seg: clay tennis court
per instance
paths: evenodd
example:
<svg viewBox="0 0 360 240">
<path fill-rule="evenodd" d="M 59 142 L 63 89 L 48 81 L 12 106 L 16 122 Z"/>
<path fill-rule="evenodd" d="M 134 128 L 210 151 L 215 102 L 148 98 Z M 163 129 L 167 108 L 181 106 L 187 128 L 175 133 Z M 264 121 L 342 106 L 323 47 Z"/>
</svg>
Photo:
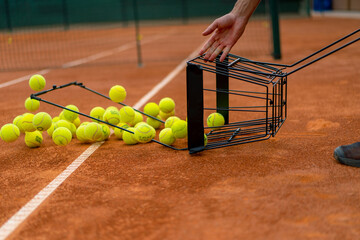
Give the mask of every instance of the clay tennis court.
<svg viewBox="0 0 360 240">
<path fill-rule="evenodd" d="M 360 234 L 360 177 L 358 169 L 339 164 L 333 158 L 333 151 L 337 146 L 358 141 L 360 133 L 360 57 L 359 42 L 348 47 L 289 77 L 288 84 L 288 118 L 276 137 L 265 141 L 206 151 L 192 155 L 187 151 L 175 151 L 154 143 L 129 146 L 111 136 L 109 140 L 96 144 L 97 149 L 27 218 L 11 234 L 8 239 L 357 239 Z M 114 85 L 119 84 L 125 87 L 128 93 L 125 103 L 133 106 L 181 63 L 203 44 L 205 38 L 200 35 L 207 25 L 201 23 L 184 26 L 145 26 L 142 30 L 144 67 L 137 68 L 135 42 L 124 50 L 99 59 L 73 67 L 51 69 L 45 75 L 48 88 L 74 81 L 82 82 L 88 87 L 105 94 Z M 0 226 L 2 226 L 92 145 L 80 143 L 75 139 L 65 147 L 56 146 L 45 132 L 41 148 L 29 149 L 23 141 L 23 136 L 13 143 L 0 142 Z M 283 55 L 281 62 L 290 63 L 302 58 L 358 28 L 359 19 L 317 17 L 309 19 L 286 19 L 281 21 L 281 39 Z M 0 125 L 12 122 L 14 117 L 25 112 L 24 101 L 32 92 L 26 80 L 0 89 Z M 75 87 L 46 94 L 47 99 L 62 105 L 76 104 L 81 112 L 88 113 L 95 106 L 107 107 L 113 104 L 105 99 Z M 176 116 L 186 119 L 186 73 L 184 68 L 167 85 L 155 94 L 149 101 L 157 102 L 164 97 L 172 97 L 176 103 Z M 275 61 L 267 54 L 245 52 L 254 40 L 246 38 L 246 32 L 244 38 L 233 48 L 232 53 L 239 55 L 246 53 L 256 60 Z M 32 70 L 0 72 L 0 84 L 40 71 Z M 41 102 L 40 110 L 55 116 L 62 110 Z M 124 35 L 113 48 L 130 43 L 129 30 L 124 30 Z M 109 59 L 118 55 L 124 60 L 118 64 L 105 64 Z M 186 141 L 180 142 L 176 146 L 186 146 Z M 88 56 L 98 53 L 89 49 Z M 64 64 L 72 60 L 64 58 Z M 94 49 L 100 52 L 109 49 Z M 78 55 L 75 59 L 87 56 Z"/>
</svg>

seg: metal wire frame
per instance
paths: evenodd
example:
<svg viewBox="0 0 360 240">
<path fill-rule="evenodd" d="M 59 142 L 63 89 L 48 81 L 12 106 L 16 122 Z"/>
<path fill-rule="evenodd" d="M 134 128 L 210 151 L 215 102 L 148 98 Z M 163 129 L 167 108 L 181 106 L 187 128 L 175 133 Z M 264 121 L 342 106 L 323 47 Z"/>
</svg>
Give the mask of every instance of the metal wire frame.
<svg viewBox="0 0 360 240">
<path fill-rule="evenodd" d="M 84 113 L 67 108 L 63 106 L 44 99 L 39 97 L 40 96 L 56 90 L 57 90 L 72 86 L 77 86 L 82 88 L 90 92 L 98 95 L 111 101 L 111 99 L 107 96 L 98 92 L 87 87 L 82 83 L 80 83 L 75 81 L 59 86 L 55 85 L 50 89 L 38 92 L 30 95 L 30 99 L 35 99 L 62 109 L 67 110 L 80 115 L 88 118 L 108 125 L 114 128 L 117 128 L 130 133 L 134 134 L 135 133 L 127 129 L 107 122 L 93 117 Z M 162 143 L 161 142 L 154 139 L 150 141 L 157 143 L 174 150 L 187 150 L 187 148 L 178 148 Z M 141 114 L 161 122 L 164 123 L 164 121 L 156 118 L 141 111 L 133 108 L 135 111 L 140 113 Z M 123 106 L 129 106 L 121 102 L 117 103 Z"/>
</svg>

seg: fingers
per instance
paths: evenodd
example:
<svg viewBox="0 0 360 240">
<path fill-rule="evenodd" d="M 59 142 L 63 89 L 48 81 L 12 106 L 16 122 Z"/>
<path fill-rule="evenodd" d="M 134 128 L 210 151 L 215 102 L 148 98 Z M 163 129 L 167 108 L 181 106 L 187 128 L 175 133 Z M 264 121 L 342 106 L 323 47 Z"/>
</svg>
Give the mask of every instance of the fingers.
<svg viewBox="0 0 360 240">
<path fill-rule="evenodd" d="M 212 42 L 210 38 L 199 52 L 199 55 L 201 55 L 207 51 L 213 43 L 213 40 Z"/>
<path fill-rule="evenodd" d="M 224 60 L 228 54 L 230 52 L 231 48 L 230 46 L 226 46 L 223 51 L 223 53 L 220 58 L 220 62 L 224 61 Z"/>
<path fill-rule="evenodd" d="M 214 51 L 208 59 L 209 61 L 213 61 L 222 51 L 224 48 L 224 46 L 220 45 L 214 50 Z"/>
<path fill-rule="evenodd" d="M 206 55 L 204 57 L 205 60 L 209 59 L 210 56 L 215 52 L 217 48 L 220 44 L 216 41 L 210 46 L 210 47 L 207 51 Z"/>
<path fill-rule="evenodd" d="M 208 26 L 206 30 L 201 34 L 204 36 L 206 36 L 212 33 L 218 26 L 217 20 L 215 20 L 212 24 Z"/>
</svg>

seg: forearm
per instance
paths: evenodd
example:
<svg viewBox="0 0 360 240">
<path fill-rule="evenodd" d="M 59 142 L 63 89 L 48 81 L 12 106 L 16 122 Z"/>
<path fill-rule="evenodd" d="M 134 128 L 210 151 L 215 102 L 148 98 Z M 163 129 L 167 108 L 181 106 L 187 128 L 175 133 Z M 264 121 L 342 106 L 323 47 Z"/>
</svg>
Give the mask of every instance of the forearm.
<svg viewBox="0 0 360 240">
<path fill-rule="evenodd" d="M 262 0 L 238 0 L 235 5 L 232 11 L 230 12 L 233 14 L 237 17 L 245 18 L 246 20 L 250 20 L 249 19 L 253 13 L 260 2 Z"/>
</svg>

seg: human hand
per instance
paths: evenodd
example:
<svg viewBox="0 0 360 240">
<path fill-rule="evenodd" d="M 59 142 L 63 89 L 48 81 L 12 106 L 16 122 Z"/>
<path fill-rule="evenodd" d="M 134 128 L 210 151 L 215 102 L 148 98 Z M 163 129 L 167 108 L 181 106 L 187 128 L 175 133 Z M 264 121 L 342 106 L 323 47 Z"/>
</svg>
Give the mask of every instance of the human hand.
<svg viewBox="0 0 360 240">
<path fill-rule="evenodd" d="M 238 40 L 242 35 L 245 29 L 248 19 L 244 17 L 239 17 L 232 13 L 229 13 L 215 20 L 201 35 L 206 36 L 212 33 L 212 35 L 200 51 L 199 55 L 206 53 L 204 57 L 205 60 L 212 61 L 223 51 L 223 53 L 220 58 L 221 63 L 230 51 L 233 46 Z"/>
</svg>

